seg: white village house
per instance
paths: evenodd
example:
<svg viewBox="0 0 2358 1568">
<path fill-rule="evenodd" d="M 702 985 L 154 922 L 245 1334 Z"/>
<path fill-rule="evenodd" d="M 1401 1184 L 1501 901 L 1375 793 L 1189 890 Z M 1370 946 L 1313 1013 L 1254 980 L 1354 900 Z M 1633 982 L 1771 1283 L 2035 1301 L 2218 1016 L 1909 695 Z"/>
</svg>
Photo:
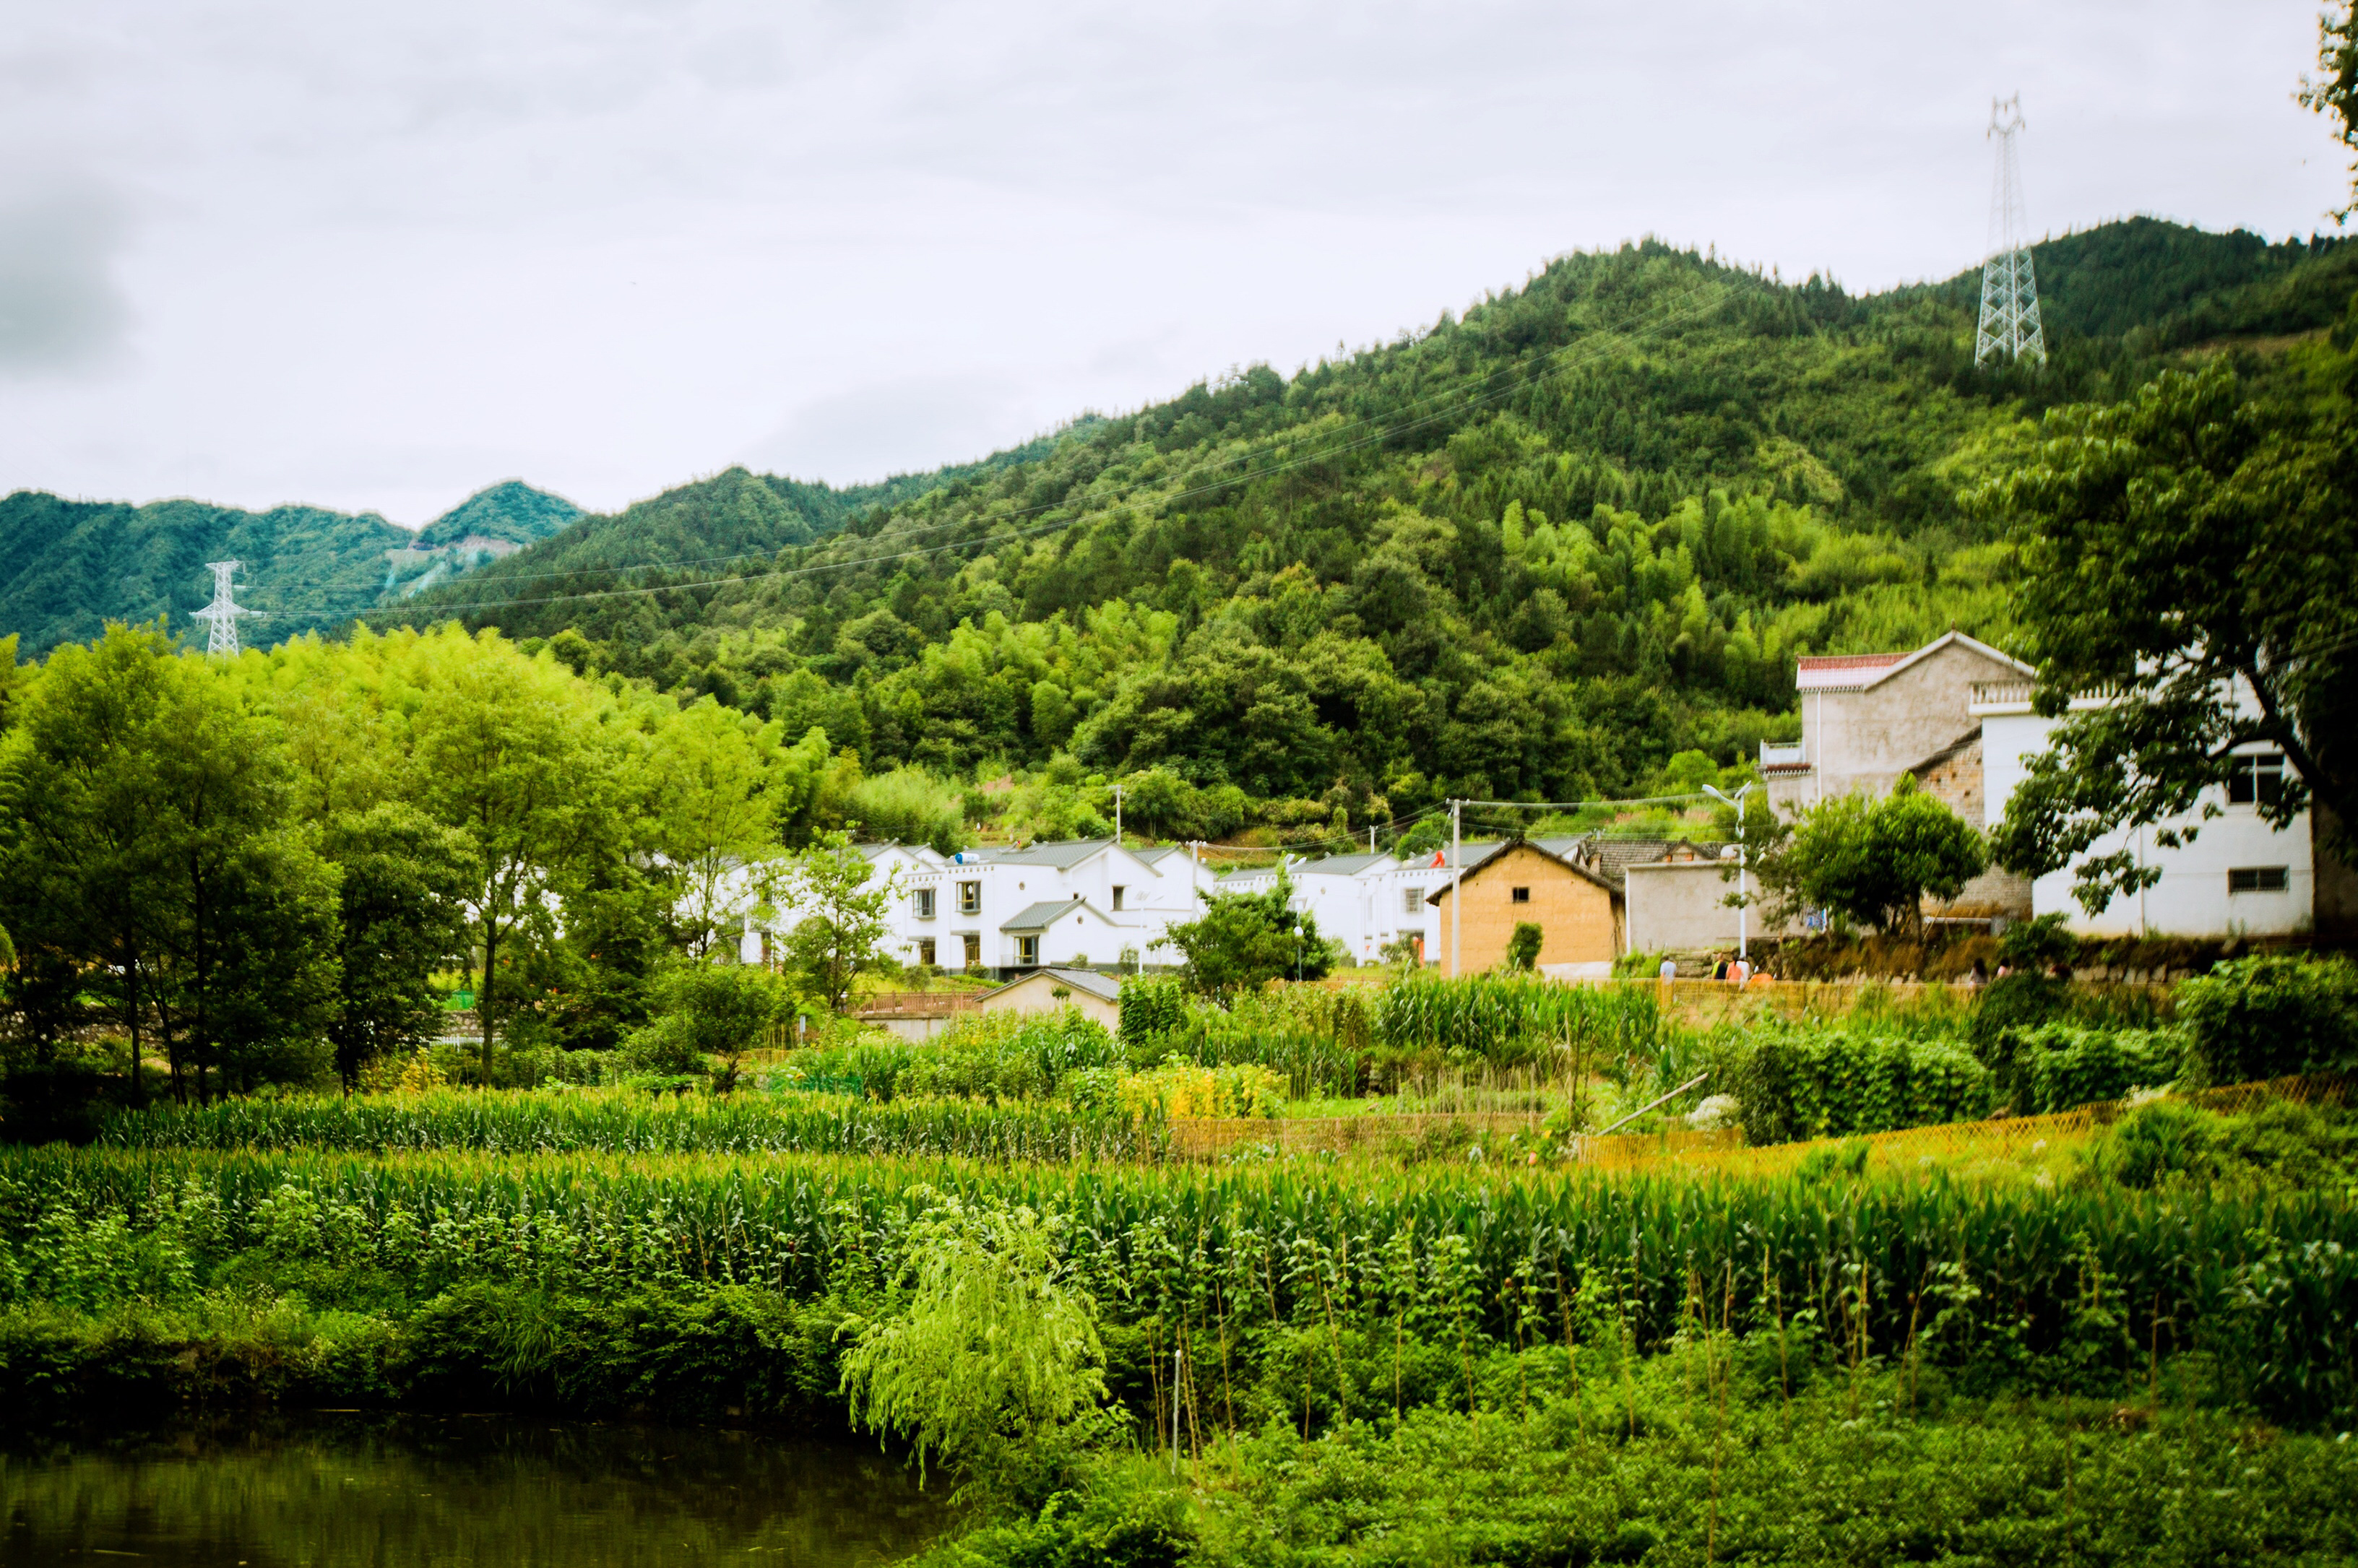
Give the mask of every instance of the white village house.
<svg viewBox="0 0 2358 1568">
<path fill-rule="evenodd" d="M 1153 951 L 1173 923 L 1194 919 L 1201 908 L 1197 889 L 1210 887 L 1210 874 L 1183 848 L 1134 849 L 1108 838 L 974 849 L 946 857 L 925 846 L 871 845 L 859 847 L 871 863 L 871 881 L 889 878 L 895 892 L 890 906 L 888 946 L 903 963 L 988 972 L 1004 979 L 1045 967 L 1110 969 L 1168 965 L 1169 955 Z M 765 921 L 748 916 L 740 952 L 746 962 L 759 962 L 803 916 L 788 903 Z"/>
<path fill-rule="evenodd" d="M 2055 723 L 2031 711 L 2032 667 L 1954 631 L 1913 652 L 1801 659 L 1796 672 L 1803 727 L 1799 743 L 1761 746 L 1760 762 L 1771 804 L 1790 810 L 1855 789 L 1881 794 L 1907 773 L 1978 827 L 1996 827 L 2030 758 L 2045 750 Z M 2257 808 L 2283 779 L 2284 758 L 2270 748 L 2255 746 L 2235 785 L 2206 800 L 2220 815 L 2205 818 L 2200 812 L 2098 844 L 2093 854 L 2127 847 L 2161 876 L 2155 887 L 2090 915 L 2071 894 L 2073 872 L 2067 869 L 2031 881 L 1994 869 L 1934 917 L 1997 922 L 2058 913 L 2076 933 L 2091 935 L 2162 935 L 2186 936 L 2286 935 L 2314 929 L 2318 898 L 2313 825 L 2306 812 L 2279 831 L 2260 819 Z M 2159 828 L 2196 829 L 2193 842 L 2166 849 L 2153 841 Z"/>
</svg>

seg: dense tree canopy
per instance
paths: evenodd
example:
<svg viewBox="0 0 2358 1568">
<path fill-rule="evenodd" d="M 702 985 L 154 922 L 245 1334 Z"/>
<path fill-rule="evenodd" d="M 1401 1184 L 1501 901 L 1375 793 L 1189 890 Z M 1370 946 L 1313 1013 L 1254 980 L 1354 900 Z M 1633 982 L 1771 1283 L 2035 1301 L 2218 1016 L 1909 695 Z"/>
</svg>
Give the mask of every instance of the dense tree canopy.
<svg viewBox="0 0 2358 1568">
<path fill-rule="evenodd" d="M 2350 258 L 2331 243 L 2279 244 L 2138 220 L 2041 245 L 2055 358 L 2044 375 L 1972 368 L 1970 280 L 1855 299 L 1819 277 L 1795 287 L 1653 243 L 1559 260 L 1519 288 L 1394 342 L 1282 374 L 1257 365 L 1127 416 L 1089 419 L 1020 455 L 866 505 L 824 534 L 788 482 L 733 470 L 493 565 L 418 606 L 564 643 L 568 661 L 718 699 L 857 751 L 871 772 L 910 763 L 957 782 L 1070 756 L 1081 773 L 1139 784 L 1168 822 L 1390 822 L 1445 796 L 1561 798 L 1638 793 L 1677 752 L 1729 763 L 1787 727 L 1795 654 L 1910 646 L 1954 625 L 2002 643 L 2016 638 L 2002 530 L 1955 497 L 2013 464 L 2039 434 L 2020 416 L 2074 398 L 2116 398 L 2203 335 L 2298 332 L 2331 322 L 2351 286 Z"/>
</svg>

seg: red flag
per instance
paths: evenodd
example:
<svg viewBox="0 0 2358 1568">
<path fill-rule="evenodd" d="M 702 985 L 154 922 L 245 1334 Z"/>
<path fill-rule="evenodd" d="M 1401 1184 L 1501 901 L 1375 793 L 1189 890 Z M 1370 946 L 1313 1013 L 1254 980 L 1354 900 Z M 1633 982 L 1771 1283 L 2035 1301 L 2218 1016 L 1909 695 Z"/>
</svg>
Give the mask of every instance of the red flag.
<svg viewBox="0 0 2358 1568">
<path fill-rule="evenodd" d="M 1433 860 L 1430 864 L 1432 868 L 1444 868 L 1446 859 L 1446 851 L 1436 850 Z"/>
</svg>

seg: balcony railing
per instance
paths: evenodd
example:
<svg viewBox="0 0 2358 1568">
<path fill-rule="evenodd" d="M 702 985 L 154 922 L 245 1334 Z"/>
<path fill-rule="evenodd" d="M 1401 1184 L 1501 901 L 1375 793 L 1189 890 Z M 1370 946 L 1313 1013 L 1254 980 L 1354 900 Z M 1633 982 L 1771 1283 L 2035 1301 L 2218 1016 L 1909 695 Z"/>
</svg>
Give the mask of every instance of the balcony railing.
<svg viewBox="0 0 2358 1568">
<path fill-rule="evenodd" d="M 2028 706 L 2036 687 L 2036 682 L 2026 679 L 1972 683 L 1971 701 L 1974 706 Z M 2094 707 L 2119 700 L 2124 692 L 2118 685 L 2105 684 L 2073 693 L 2070 706 L 2081 708 Z"/>
<path fill-rule="evenodd" d="M 1759 744 L 1759 764 L 1764 770 L 1775 767 L 1791 767 L 1807 765 L 1806 742 L 1771 743 L 1764 741 Z"/>
</svg>

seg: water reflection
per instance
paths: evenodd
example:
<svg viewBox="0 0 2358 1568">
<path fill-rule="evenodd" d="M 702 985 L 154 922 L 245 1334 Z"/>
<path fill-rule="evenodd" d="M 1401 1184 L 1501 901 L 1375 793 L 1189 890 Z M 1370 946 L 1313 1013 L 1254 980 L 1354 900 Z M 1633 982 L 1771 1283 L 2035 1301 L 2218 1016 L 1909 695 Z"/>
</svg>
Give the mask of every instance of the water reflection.
<svg viewBox="0 0 2358 1568">
<path fill-rule="evenodd" d="M 804 1444 L 754 1433 L 557 1423 L 513 1417 L 328 1416 L 0 1454 L 0 1563 L 21 1564 L 132 1563 L 210 1568 L 321 1568 L 562 1564 L 590 1568 L 722 1563 L 842 1568 L 883 1563 L 914 1551 L 944 1525 L 938 1492 L 921 1494 L 899 1463 L 871 1446 Z"/>
</svg>

